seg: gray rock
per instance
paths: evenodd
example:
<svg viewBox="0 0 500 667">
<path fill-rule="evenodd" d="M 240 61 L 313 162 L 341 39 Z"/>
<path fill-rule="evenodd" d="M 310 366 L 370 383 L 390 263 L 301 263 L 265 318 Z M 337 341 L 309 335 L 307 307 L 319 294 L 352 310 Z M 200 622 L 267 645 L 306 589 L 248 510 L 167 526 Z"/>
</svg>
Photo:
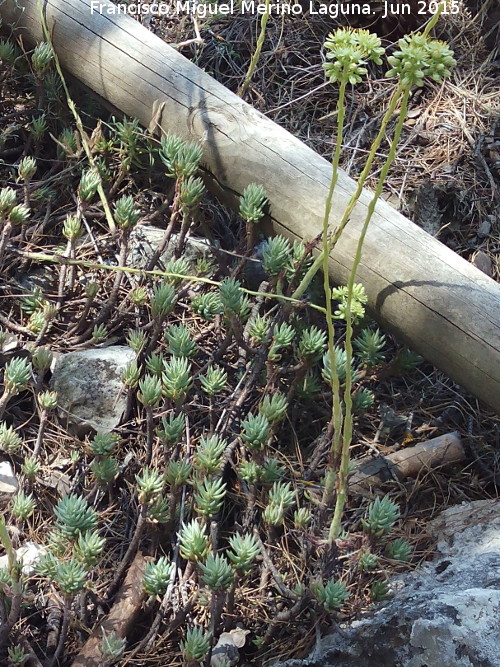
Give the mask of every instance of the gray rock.
<svg viewBox="0 0 500 667">
<path fill-rule="evenodd" d="M 58 406 L 70 424 L 76 425 L 87 429 L 92 428 L 97 431 L 110 431 L 119 424 L 126 406 L 126 393 L 120 376 L 127 365 L 136 357 L 134 351 L 126 346 L 111 346 L 104 348 L 100 348 L 77 351 L 60 356 L 55 363 L 51 385 L 58 394 Z"/>
<path fill-rule="evenodd" d="M 164 235 L 165 230 L 159 228 L 142 225 L 138 225 L 133 231 L 130 238 L 128 262 L 130 266 L 137 268 L 146 268 L 154 253 L 161 245 Z M 213 248 L 208 240 L 204 238 L 187 237 L 183 257 L 193 264 L 200 258 L 204 257 L 208 259 L 214 260 Z M 160 258 L 163 263 L 165 263 L 172 258 L 174 249 L 176 247 L 178 235 L 173 233 L 165 251 Z"/>
<path fill-rule="evenodd" d="M 393 583 L 394 597 L 382 608 L 378 608 L 357 621 L 341 626 L 341 632 L 323 638 L 307 660 L 291 660 L 279 663 L 279 667 L 493 667 L 499 664 L 500 648 L 500 502 L 488 501 L 477 501 L 446 509 L 430 526 L 430 532 L 437 537 L 438 553 L 434 560 L 426 563 L 415 572 L 398 577 Z"/>
</svg>

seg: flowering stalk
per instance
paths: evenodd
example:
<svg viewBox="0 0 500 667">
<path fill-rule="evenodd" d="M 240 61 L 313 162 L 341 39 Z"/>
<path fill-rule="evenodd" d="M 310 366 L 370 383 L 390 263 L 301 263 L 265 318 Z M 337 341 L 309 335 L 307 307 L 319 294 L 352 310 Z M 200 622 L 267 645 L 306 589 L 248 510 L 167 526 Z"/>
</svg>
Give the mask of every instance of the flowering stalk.
<svg viewBox="0 0 500 667">
<path fill-rule="evenodd" d="M 337 139 L 332 166 L 332 175 L 329 190 L 326 201 L 323 223 L 322 245 L 323 251 L 323 286 L 325 297 L 326 318 L 328 338 L 328 352 L 330 360 L 332 397 L 332 419 L 334 428 L 331 455 L 332 459 L 335 459 L 339 449 L 343 418 L 340 394 L 340 383 L 337 371 L 335 345 L 335 333 L 332 315 L 332 304 L 328 263 L 329 259 L 328 248 L 328 230 L 333 194 L 338 177 L 338 169 L 343 133 L 343 127 L 345 112 L 345 93 L 347 78 L 342 78 L 337 106 L 338 114 L 338 124 Z M 331 466 L 326 475 L 323 499 L 323 507 L 327 506 L 333 492 L 334 482 L 334 466 Z"/>
<path fill-rule="evenodd" d="M 341 519 L 347 496 L 349 460 L 349 450 L 352 439 L 352 366 L 351 362 L 353 354 L 352 337 L 353 332 L 351 310 L 354 284 L 357 270 L 361 261 L 362 249 L 367 230 L 390 167 L 393 162 L 407 112 L 407 104 L 411 88 L 407 88 L 404 92 L 398 121 L 390 148 L 388 157 L 382 168 L 375 192 L 369 205 L 367 214 L 359 238 L 352 268 L 349 276 L 347 298 L 345 311 L 346 327 L 345 347 L 346 355 L 346 371 L 344 401 L 345 407 L 345 413 L 340 464 L 338 474 L 337 496 L 334 513 L 329 533 L 329 542 L 337 538 L 341 531 Z"/>
<path fill-rule="evenodd" d="M 340 382 L 337 370 L 334 327 L 332 317 L 331 293 L 328 268 L 330 244 L 328 237 L 329 220 L 332 206 L 333 195 L 338 178 L 338 169 L 343 136 L 343 129 L 345 114 L 345 91 L 348 83 L 354 85 L 362 80 L 362 76 L 368 72 L 365 66 L 367 59 L 381 65 L 380 55 L 384 52 L 378 37 L 364 30 L 350 30 L 340 29 L 329 36 L 325 44 L 328 59 L 333 61 L 324 64 L 325 72 L 330 81 L 340 83 L 337 106 L 338 118 L 338 128 L 335 149 L 332 161 L 332 174 L 324 212 L 322 238 L 322 254 L 315 264 L 323 266 L 323 285 L 326 303 L 326 318 L 328 334 L 328 355 L 331 369 L 330 378 L 332 395 L 333 440 L 326 477 L 322 503 L 323 511 L 330 503 L 333 495 L 336 472 L 340 453 L 343 418 L 340 394 Z M 304 289 L 304 279 L 295 292 Z"/>
<path fill-rule="evenodd" d="M 421 86 L 426 75 L 430 76 L 437 82 L 450 75 L 449 68 L 456 64 L 450 51 L 444 43 L 429 39 L 427 36 L 443 8 L 442 4 L 438 12 L 429 23 L 423 35 L 419 34 L 404 38 L 399 41 L 400 50 L 388 59 L 392 67 L 387 76 L 399 75 L 403 92 L 400 111 L 389 152 L 380 174 L 374 194 L 367 209 L 367 214 L 359 238 L 348 282 L 345 312 L 346 326 L 346 371 L 344 400 L 345 410 L 340 466 L 338 472 L 336 505 L 329 532 L 329 542 L 335 540 L 341 534 L 341 520 L 347 497 L 349 458 L 349 450 L 352 439 L 352 367 L 351 363 L 353 354 L 352 341 L 352 310 L 354 286 L 357 270 L 360 264 L 365 236 L 390 168 L 394 160 L 407 112 L 408 99 L 413 85 Z"/>
<path fill-rule="evenodd" d="M 253 55 L 246 75 L 243 83 L 238 92 L 239 97 L 243 97 L 247 90 L 257 65 L 262 49 L 265 37 L 267 23 L 270 15 L 270 0 L 265 0 L 265 11 L 262 15 L 261 20 L 259 37 L 258 37 L 255 50 Z"/>
<path fill-rule="evenodd" d="M 372 145 L 364 167 L 357 181 L 355 191 L 351 196 L 337 228 L 328 243 L 328 252 L 329 254 L 340 237 L 361 194 L 363 187 L 371 168 L 374 159 L 382 141 L 385 136 L 387 126 L 398 106 L 398 104 L 405 88 L 403 82 L 400 82 L 393 94 L 386 112 L 383 117 L 379 131 Z M 321 248 L 317 257 L 309 269 L 292 295 L 292 298 L 301 299 L 317 272 L 324 264 L 324 248 Z M 437 11 L 427 25 L 422 35 L 426 37 L 437 22 L 439 16 L 443 9 L 441 4 Z M 340 127 L 340 115 L 337 123 Z M 339 103 L 340 101 L 340 91 L 339 93 Z"/>
</svg>

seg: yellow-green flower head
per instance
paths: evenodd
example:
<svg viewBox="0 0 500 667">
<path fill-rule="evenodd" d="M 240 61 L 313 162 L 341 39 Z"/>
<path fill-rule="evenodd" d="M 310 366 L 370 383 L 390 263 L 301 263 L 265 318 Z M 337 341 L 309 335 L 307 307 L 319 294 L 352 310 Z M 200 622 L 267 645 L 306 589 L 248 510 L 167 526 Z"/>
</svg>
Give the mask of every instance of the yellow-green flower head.
<svg viewBox="0 0 500 667">
<path fill-rule="evenodd" d="M 452 52 L 445 43 L 430 39 L 420 33 L 400 39 L 398 43 L 400 50 L 396 51 L 393 55 L 388 57 L 388 62 L 393 68 L 387 72 L 386 77 L 398 75 L 403 85 L 407 87 L 415 86 L 422 86 L 424 77 L 429 75 L 437 82 L 450 75 L 450 68 L 456 64 Z"/>
<path fill-rule="evenodd" d="M 428 50 L 431 60 L 428 75 L 438 82 L 445 78 L 449 77 L 451 73 L 450 68 L 453 68 L 457 63 L 453 56 L 453 52 L 446 43 L 438 40 L 431 40 L 428 45 Z"/>
<path fill-rule="evenodd" d="M 338 48 L 349 47 L 356 48 L 357 42 L 356 32 L 351 28 L 339 28 L 334 33 L 330 33 L 324 44 L 325 49 L 334 51 Z"/>
<path fill-rule="evenodd" d="M 367 30 L 357 30 L 357 39 L 358 47 L 362 52 L 365 58 L 373 62 L 378 65 L 382 64 L 381 56 L 385 53 L 385 49 L 381 45 L 381 40 L 375 33 L 371 33 Z"/>
<path fill-rule="evenodd" d="M 360 82 L 362 78 L 367 72 L 361 51 L 350 47 L 341 47 L 332 52 L 327 54 L 327 58 L 335 61 L 332 63 L 324 63 L 323 66 L 326 75 L 330 82 L 334 83 L 338 81 L 346 80 L 353 85 Z"/>
<path fill-rule="evenodd" d="M 360 82 L 367 71 L 366 64 L 368 60 L 378 64 L 382 63 L 380 56 L 385 52 L 377 35 L 365 30 L 355 30 L 349 29 L 339 29 L 329 35 L 324 45 L 327 52 L 326 59 L 334 61 L 323 65 L 326 75 L 332 83 L 338 81 L 347 81 L 353 85 Z"/>
</svg>

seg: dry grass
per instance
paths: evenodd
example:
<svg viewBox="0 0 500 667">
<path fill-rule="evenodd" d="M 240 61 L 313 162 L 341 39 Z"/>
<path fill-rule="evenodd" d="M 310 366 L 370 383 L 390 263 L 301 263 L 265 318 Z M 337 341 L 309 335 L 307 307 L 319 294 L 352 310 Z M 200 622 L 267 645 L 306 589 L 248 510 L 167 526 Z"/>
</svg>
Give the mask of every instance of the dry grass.
<svg viewBox="0 0 500 667">
<path fill-rule="evenodd" d="M 500 185 L 498 161 L 500 99 L 498 95 L 498 43 L 495 48 L 494 2 L 480 3 L 462 0 L 458 14 L 442 17 L 436 31 L 437 37 L 448 41 L 458 62 L 451 78 L 440 85 L 427 84 L 412 96 L 409 115 L 385 191 L 385 197 L 406 215 L 425 227 L 427 217 L 433 218 L 427 230 L 468 260 L 477 249 L 486 252 L 492 263 L 492 277 L 500 281 L 499 250 Z M 328 159 L 331 155 L 336 133 L 335 117 L 336 89 L 324 81 L 320 48 L 325 38 L 342 21 L 304 13 L 294 17 L 273 17 L 269 20 L 265 44 L 257 70 L 247 96 L 249 102 Z M 180 51 L 235 92 L 244 77 L 260 26 L 255 16 L 234 16 L 198 21 L 202 44 L 190 43 Z M 368 82 L 348 93 L 342 168 L 354 178 L 359 174 L 395 85 L 392 80 L 386 80 L 382 69 L 373 68 Z M 413 6 L 411 15 L 382 20 L 379 16 L 352 24 L 376 31 L 390 51 L 402 35 L 421 26 L 422 18 Z M 167 41 L 176 44 L 188 41 L 196 35 L 191 18 L 152 21 L 150 28 Z M 484 220 L 490 223 L 490 231 L 485 237 L 476 233 Z M 366 186 L 374 186 L 377 176 L 376 163 Z M 379 166 L 383 163 L 386 146 L 382 143 Z M 497 153 L 488 149 L 493 144 Z"/>
</svg>

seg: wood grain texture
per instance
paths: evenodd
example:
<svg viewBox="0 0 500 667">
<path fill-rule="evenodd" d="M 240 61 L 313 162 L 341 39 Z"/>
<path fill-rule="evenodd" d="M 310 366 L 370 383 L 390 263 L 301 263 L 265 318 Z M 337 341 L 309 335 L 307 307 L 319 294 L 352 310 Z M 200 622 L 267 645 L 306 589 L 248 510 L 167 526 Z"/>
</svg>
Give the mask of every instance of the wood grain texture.
<svg viewBox="0 0 500 667">
<path fill-rule="evenodd" d="M 311 239 L 320 234 L 323 208 L 332 166 L 311 149 L 222 86 L 130 17 L 91 13 L 89 0 L 47 0 L 43 5 L 56 50 L 64 67 L 103 98 L 147 127 L 156 119 L 163 130 L 203 143 L 203 160 L 212 189 L 232 203 L 250 182 L 263 183 L 271 203 L 270 214 L 275 231 L 291 238 Z M 367 235 L 357 279 L 364 283 L 372 311 L 378 321 L 500 414 L 500 286 L 386 204 L 380 202 Z M 365 190 L 332 257 L 330 274 L 336 282 L 345 284 L 370 195 Z M 16 21 L 28 39 L 43 39 L 36 0 L 22 0 L 23 13 L 16 9 L 16 0 L 5 0 L 0 9 L 4 22 Z M 355 186 L 346 174 L 340 173 L 330 222 L 335 227 Z"/>
</svg>

